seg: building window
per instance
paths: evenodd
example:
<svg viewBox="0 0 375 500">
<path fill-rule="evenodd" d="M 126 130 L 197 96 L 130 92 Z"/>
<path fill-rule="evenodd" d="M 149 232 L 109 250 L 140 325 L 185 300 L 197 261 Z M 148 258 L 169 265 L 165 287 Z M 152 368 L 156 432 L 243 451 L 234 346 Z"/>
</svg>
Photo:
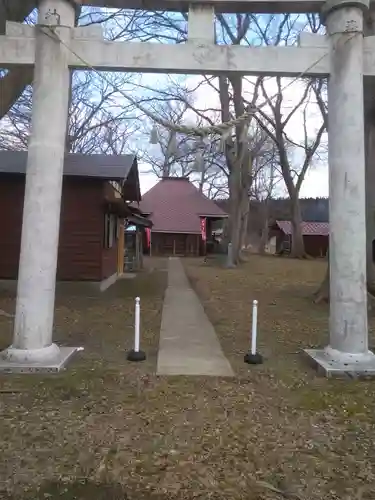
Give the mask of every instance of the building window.
<svg viewBox="0 0 375 500">
<path fill-rule="evenodd" d="M 104 234 L 105 238 L 104 241 L 104 247 L 107 248 L 112 248 L 115 243 L 115 242 L 118 237 L 118 230 L 117 226 L 118 226 L 117 216 L 113 214 L 105 214 L 105 229 Z"/>
</svg>

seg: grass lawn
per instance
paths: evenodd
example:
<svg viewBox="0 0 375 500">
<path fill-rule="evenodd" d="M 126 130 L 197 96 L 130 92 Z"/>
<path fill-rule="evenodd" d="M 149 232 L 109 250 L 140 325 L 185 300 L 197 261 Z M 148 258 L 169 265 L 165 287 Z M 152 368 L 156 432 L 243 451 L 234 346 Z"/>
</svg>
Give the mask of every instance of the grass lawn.
<svg viewBox="0 0 375 500">
<path fill-rule="evenodd" d="M 372 382 L 342 382 L 319 378 L 302 360 L 299 350 L 309 345 L 325 344 L 327 332 L 327 307 L 313 305 L 309 297 L 324 273 L 324 263 L 270 258 L 251 257 L 249 263 L 236 270 L 226 270 L 198 259 L 185 261 L 189 276 L 215 326 L 223 348 L 238 376 L 232 379 L 196 377 L 155 377 L 155 370 L 163 295 L 166 284 L 165 260 L 148 262 L 149 269 L 133 280 L 124 280 L 100 296 L 88 297 L 81 293 L 60 293 L 57 300 L 56 340 L 63 344 L 85 346 L 85 351 L 77 355 L 66 372 L 52 376 L 1 376 L 0 383 L 0 500 L 36 500 L 50 498 L 64 500 L 188 500 L 192 499 L 243 500 L 297 498 L 309 500 L 356 499 L 364 486 L 362 500 L 375 498 L 374 472 L 375 468 L 374 434 L 375 387 Z M 259 299 L 260 350 L 267 358 L 262 366 L 249 367 L 243 363 L 243 356 L 249 345 L 252 298 Z M 137 294 L 141 297 L 143 347 L 149 356 L 145 364 L 126 363 L 125 354 L 132 344 L 134 298 Z M 5 347 L 11 339 L 11 319 L 0 316 L 0 339 Z M 13 299 L 0 295 L 0 309 L 12 311 Z"/>
<path fill-rule="evenodd" d="M 214 325 L 224 351 L 238 375 L 239 387 L 248 386 L 251 403 L 247 405 L 247 429 L 242 431 L 249 441 L 253 453 L 258 454 L 257 460 L 267 464 L 269 478 L 274 485 L 278 478 L 287 488 L 293 486 L 307 498 L 355 499 L 363 486 L 362 498 L 375 498 L 375 453 L 373 444 L 375 437 L 375 381 L 345 381 L 320 378 L 309 366 L 301 352 L 306 347 L 325 346 L 328 342 L 328 305 L 314 305 L 311 297 L 323 278 L 327 263 L 322 261 L 298 260 L 253 255 L 241 268 L 230 270 L 222 269 L 214 259 L 205 264 L 195 260 L 186 261 L 186 268 L 191 282 L 201 299 L 208 315 Z M 243 362 L 243 356 L 250 348 L 252 302 L 255 298 L 259 301 L 258 321 L 259 349 L 265 359 L 264 365 L 250 367 Z M 370 345 L 374 345 L 375 319 L 370 317 Z M 235 411 L 240 411 L 241 404 L 239 392 Z"/>
</svg>

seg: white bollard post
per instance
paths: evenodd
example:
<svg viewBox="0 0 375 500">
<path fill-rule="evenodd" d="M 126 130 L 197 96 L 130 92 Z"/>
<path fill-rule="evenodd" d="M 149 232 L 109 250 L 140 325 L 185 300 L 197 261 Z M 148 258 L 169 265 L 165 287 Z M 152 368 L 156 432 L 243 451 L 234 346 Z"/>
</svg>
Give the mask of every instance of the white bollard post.
<svg viewBox="0 0 375 500">
<path fill-rule="evenodd" d="M 257 325 L 258 301 L 253 299 L 252 320 L 251 343 L 251 351 L 244 356 L 244 362 L 248 364 L 262 364 L 263 360 L 262 356 L 257 352 Z"/>
<path fill-rule="evenodd" d="M 252 320 L 252 325 L 251 346 L 251 354 L 254 355 L 256 354 L 257 334 L 257 319 L 258 305 L 258 301 L 254 299 L 253 303 Z"/>
<path fill-rule="evenodd" d="M 135 352 L 139 352 L 140 348 L 140 298 L 136 296 L 135 303 L 135 333 L 134 350 Z"/>
<path fill-rule="evenodd" d="M 134 362 L 144 361 L 146 358 L 146 353 L 140 350 L 140 298 L 136 296 L 135 303 L 135 316 L 134 339 L 134 349 L 128 352 L 127 359 Z"/>
</svg>

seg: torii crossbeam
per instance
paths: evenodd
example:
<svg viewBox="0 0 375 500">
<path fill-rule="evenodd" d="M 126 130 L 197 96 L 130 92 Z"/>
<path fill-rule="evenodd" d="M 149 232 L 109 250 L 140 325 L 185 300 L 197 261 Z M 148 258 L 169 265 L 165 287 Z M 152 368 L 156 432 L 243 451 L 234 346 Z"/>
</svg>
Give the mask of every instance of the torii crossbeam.
<svg viewBox="0 0 375 500">
<path fill-rule="evenodd" d="M 74 3 L 80 0 L 40 0 L 37 28 L 8 22 L 6 35 L 0 38 L 0 67 L 11 67 L 18 64 L 34 65 L 34 81 L 31 135 L 29 143 L 18 284 L 13 345 L 1 354 L 0 370 L 57 369 L 63 365 L 75 349 L 60 350 L 52 341 L 63 162 L 69 91 L 69 68 L 95 68 L 104 70 L 209 74 L 302 75 L 329 76 L 329 107 L 330 237 L 330 344 L 324 349 L 308 353 L 328 373 L 375 373 L 375 357 L 368 349 L 366 270 L 365 185 L 363 77 L 375 77 L 375 37 L 363 38 L 364 15 L 369 9 L 369 0 L 330 0 L 326 2 L 306 0 L 273 1 L 265 0 L 213 0 L 211 4 L 169 0 L 142 2 L 138 0 L 81 0 L 82 4 L 111 7 L 189 10 L 188 43 L 179 45 L 167 45 L 148 43 L 110 42 L 103 40 L 100 30 L 93 28 L 74 28 Z M 214 8 L 227 12 L 287 12 L 308 12 L 323 9 L 327 27 L 327 37 L 301 36 L 301 47 L 267 47 L 215 46 L 214 41 Z M 56 36 L 47 36 L 48 25 Z"/>
<path fill-rule="evenodd" d="M 326 0 L 214 0 L 206 3 L 215 6 L 216 12 L 225 13 L 250 13 L 255 14 L 272 13 L 321 13 L 326 4 Z M 205 3 L 200 0 L 125 0 L 87 0 L 71 0 L 80 4 L 90 6 L 125 9 L 131 9 L 157 11 L 167 11 L 188 12 L 190 6 Z M 373 8 L 373 0 L 371 2 L 371 8 Z"/>
</svg>

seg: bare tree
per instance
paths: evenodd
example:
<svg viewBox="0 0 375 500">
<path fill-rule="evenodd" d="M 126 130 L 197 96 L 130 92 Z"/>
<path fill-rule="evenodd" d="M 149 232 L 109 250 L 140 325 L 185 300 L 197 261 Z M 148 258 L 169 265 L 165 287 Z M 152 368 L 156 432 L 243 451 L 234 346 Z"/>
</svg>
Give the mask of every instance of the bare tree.
<svg viewBox="0 0 375 500">
<path fill-rule="evenodd" d="M 250 109 L 258 107 L 262 96 L 268 105 L 257 116 L 258 123 L 276 144 L 279 161 L 292 206 L 292 223 L 294 231 L 292 256 L 304 256 L 304 251 L 301 225 L 302 219 L 299 204 L 299 195 L 304 178 L 313 158 L 319 147 L 325 127 L 323 123 L 313 138 L 307 131 L 307 106 L 312 94 L 312 80 L 301 80 L 304 90 L 302 97 L 292 111 L 285 114 L 284 91 L 281 78 L 276 79 L 277 93 L 275 98 L 268 93 L 269 85 L 262 77 L 247 79 L 239 75 L 232 75 L 215 78 L 205 77 L 205 83 L 218 93 L 220 104 L 220 121 L 227 122 L 238 118 Z M 234 132 L 226 140 L 224 147 L 225 168 L 228 179 L 229 209 L 228 239 L 232 242 L 234 263 L 239 262 L 241 246 L 249 212 L 249 194 L 254 173 L 253 164 L 255 160 L 254 141 L 246 131 L 253 128 L 254 117 L 247 122 L 239 122 Z M 216 43 L 235 44 L 261 44 L 271 45 L 294 43 L 298 30 L 308 24 L 311 31 L 319 28 L 315 16 L 308 20 L 292 15 L 253 16 L 246 14 L 223 15 L 219 14 L 217 18 Z M 156 16 L 149 16 L 147 26 L 153 26 L 157 37 L 162 39 L 165 34 L 156 25 L 161 23 L 166 29 L 165 37 L 178 43 L 186 39 L 186 17 L 182 14 L 175 23 L 174 16 L 164 13 Z M 287 135 L 287 125 L 297 112 L 304 116 L 305 137 L 301 143 L 296 143 L 291 135 Z M 304 150 L 304 158 L 298 169 L 292 159 L 296 156 L 296 150 Z M 195 108 L 196 116 L 201 117 L 204 112 Z M 212 115 L 212 110 L 207 110 L 205 119 L 209 122 L 207 115 Z M 216 117 L 211 122 L 217 123 Z M 247 134 L 247 140 L 242 140 Z"/>
<path fill-rule="evenodd" d="M 7 113 L 16 100 L 20 97 L 26 86 L 31 84 L 33 75 L 33 70 L 29 68 L 20 66 L 13 69 L 7 72 L 3 72 L 3 74 L 0 78 L 0 119 Z M 0 3 L 0 35 L 5 35 L 6 21 L 23 22 L 29 15 L 36 6 L 36 0 L 3 0 Z"/>
<path fill-rule="evenodd" d="M 323 119 L 316 132 L 312 134 L 308 132 L 307 123 L 308 108 L 312 94 L 319 93 L 323 84 L 321 80 L 313 90 L 311 80 L 306 81 L 300 99 L 292 105 L 292 109 L 285 112 L 284 97 L 281 78 L 277 76 L 276 80 L 277 90 L 277 96 L 275 100 L 270 99 L 268 90 L 263 81 L 261 85 L 263 95 L 267 102 L 270 112 L 259 110 L 258 123 L 274 142 L 277 149 L 279 164 L 290 199 L 291 203 L 292 243 L 291 256 L 296 257 L 304 257 L 305 253 L 302 231 L 302 217 L 299 199 L 301 187 L 314 156 L 318 152 L 326 126 Z M 303 137 L 301 142 L 297 143 L 288 134 L 287 127 L 291 120 L 298 112 L 302 113 Z M 300 165 L 296 168 L 296 153 L 302 157 Z"/>
<path fill-rule="evenodd" d="M 197 127 L 215 123 L 194 105 L 194 89 L 190 89 L 176 81 L 170 81 L 170 85 L 166 88 L 156 90 L 143 86 L 141 87 L 149 93 L 141 98 L 142 106 L 146 103 L 152 105 L 152 110 L 154 114 L 171 124 L 171 129 L 153 124 L 146 128 L 146 141 L 152 134 L 158 143 L 143 149 L 142 160 L 150 167 L 150 171 L 158 177 L 169 176 L 189 177 L 192 182 L 196 184 L 200 191 L 212 197 L 217 196 L 223 187 L 223 179 L 227 177 L 226 164 L 223 160 L 223 153 L 220 149 L 218 140 L 213 141 L 183 133 L 175 133 L 172 125 L 191 124 Z"/>
<path fill-rule="evenodd" d="M 118 154 L 128 151 L 131 143 L 130 136 L 138 131 L 140 123 L 134 119 L 133 107 L 127 103 L 119 105 L 116 87 L 130 81 L 132 76 L 111 75 L 111 84 L 98 78 L 93 72 L 75 72 L 73 76 L 67 139 L 67 151 L 87 154 L 100 152 Z M 27 150 L 31 121 L 32 89 L 29 85 L 4 119 L 0 131 L 0 148 L 11 150 Z"/>
<path fill-rule="evenodd" d="M 144 25 L 145 20 L 148 16 L 142 11 L 110 11 L 104 9 L 89 7 L 85 6 L 84 0 L 76 0 L 76 24 L 87 26 L 93 24 L 101 24 L 105 35 L 109 40 L 124 39 L 128 40 L 141 37 L 141 32 L 140 27 Z M 25 66 L 19 66 L 3 71 L 0 75 L 0 120 L 6 115 L 13 105 L 21 96 L 27 86 L 32 84 L 33 76 L 33 69 Z M 36 19 L 35 10 L 39 0 L 0 0 L 0 35 L 5 35 L 6 21 L 23 22 L 34 24 Z"/>
<path fill-rule="evenodd" d="M 254 178 L 250 197 L 257 205 L 258 210 L 257 212 L 261 229 L 260 237 L 258 247 L 258 251 L 261 255 L 265 252 L 265 248 L 269 238 L 270 203 L 275 195 L 276 188 L 282 180 L 282 175 L 279 168 L 277 151 L 273 141 L 270 140 L 265 142 L 264 146 L 260 154 L 254 158 L 254 162 L 253 166 L 254 172 Z"/>
<path fill-rule="evenodd" d="M 22 66 L 18 66 L 7 71 L 3 71 L 0 77 L 0 120 L 7 114 L 13 105 L 21 96 L 27 87 L 32 84 L 33 76 L 33 68 Z M 38 0 L 3 0 L 0 3 L 0 35 L 5 34 L 6 28 L 6 21 L 12 21 L 21 23 L 26 22 L 33 24 L 32 14 L 38 4 Z M 76 7 L 76 23 L 77 25 L 81 12 L 81 7 L 77 2 Z"/>
<path fill-rule="evenodd" d="M 280 167 L 291 201 L 291 215 L 293 231 L 293 239 L 292 256 L 299 257 L 304 256 L 304 247 L 301 226 L 302 219 L 299 201 L 299 195 L 303 181 L 314 156 L 319 148 L 325 128 L 324 121 L 312 137 L 308 132 L 306 123 L 308 107 L 312 94 L 311 88 L 312 84 L 311 80 L 301 80 L 300 84 L 304 85 L 304 91 L 300 100 L 294 106 L 292 110 L 285 113 L 284 99 L 285 93 L 282 83 L 282 79 L 278 77 L 267 81 L 263 78 L 257 78 L 254 83 L 251 103 L 244 99 L 243 90 L 238 80 L 231 79 L 233 90 L 233 104 L 237 116 L 246 110 L 246 104 L 255 107 L 258 103 L 258 110 L 255 116 L 258 123 L 273 141 L 276 147 Z M 232 20 L 231 27 L 224 16 L 219 16 L 220 25 L 222 30 L 232 44 L 240 43 L 244 40 L 248 42 L 248 35 L 252 34 L 252 43 L 256 34 L 260 44 L 269 45 L 287 44 L 295 41 L 297 30 L 306 27 L 306 18 L 302 24 L 299 17 L 290 15 L 278 16 L 272 15 L 265 18 L 261 16 L 251 16 L 252 26 L 248 17 L 235 16 Z M 302 142 L 298 144 L 287 134 L 287 125 L 297 112 L 302 113 L 303 117 L 304 138 Z M 224 83 L 220 86 L 222 110 L 226 110 L 223 120 L 227 121 L 229 117 L 228 85 Z M 291 159 L 295 155 L 296 149 L 303 150 L 304 156 L 299 169 L 295 169 L 295 162 Z M 316 16 L 310 16 L 307 23 L 312 32 L 321 29 Z M 235 197 L 242 202 L 236 208 L 240 208 L 242 203 L 242 222 L 244 213 L 248 212 L 249 207 L 245 208 L 244 197 L 237 192 Z M 276 81 L 276 92 L 273 97 L 269 91 L 269 81 Z M 234 169 L 233 179 L 246 178 L 246 172 L 238 172 Z M 315 82 L 314 92 L 318 93 L 322 91 L 323 82 Z M 263 97 L 267 104 L 267 108 L 259 108 L 259 97 Z M 235 215 L 231 214 L 231 220 L 235 220 Z M 230 157 L 227 162 L 230 166 Z M 235 241 L 237 237 L 231 236 Z"/>
<path fill-rule="evenodd" d="M 177 133 L 172 130 L 152 124 L 147 129 L 147 135 L 153 135 L 153 142 L 157 142 L 157 144 L 151 144 L 143 154 L 143 161 L 149 165 L 153 173 L 159 177 L 169 177 L 173 176 L 182 177 L 188 177 L 194 170 L 194 160 L 197 153 L 197 142 L 195 137 Z M 169 92 L 164 92 L 165 98 L 152 99 L 155 113 L 172 124 L 180 124 L 185 118 L 188 109 L 187 102 L 179 100 L 177 95 L 170 95 Z M 190 97 L 186 95 L 186 100 Z"/>
</svg>

